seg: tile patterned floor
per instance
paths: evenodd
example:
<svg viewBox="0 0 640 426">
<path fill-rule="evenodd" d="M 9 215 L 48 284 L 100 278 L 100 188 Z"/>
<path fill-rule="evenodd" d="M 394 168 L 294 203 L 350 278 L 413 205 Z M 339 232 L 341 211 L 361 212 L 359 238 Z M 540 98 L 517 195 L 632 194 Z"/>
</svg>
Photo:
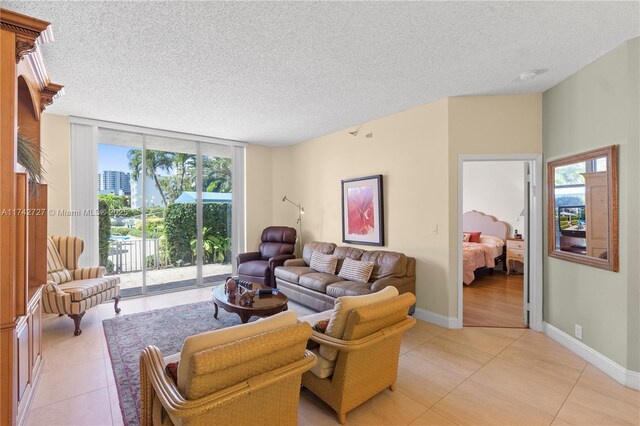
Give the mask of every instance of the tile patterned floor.
<svg viewBox="0 0 640 426">
<path fill-rule="evenodd" d="M 461 330 L 448 330 L 419 320 L 417 325 L 405 334 L 402 346 L 396 392 L 384 391 L 347 415 L 349 425 L 533 425 L 640 424 L 640 394 L 619 384 L 594 367 L 544 335 L 529 330 L 468 328 Z M 27 421 L 28 425 L 122 425 L 118 400 L 101 321 L 114 315 L 112 304 L 104 304 L 87 312 L 83 320 L 83 335 L 74 338 L 72 321 L 66 317 L 46 316 L 43 342 L 45 366 Z M 205 300 L 210 296 L 210 289 L 198 289 L 183 292 L 122 301 L 123 313 L 131 313 Z M 337 425 L 336 416 L 326 405 L 307 390 L 302 390 L 299 411 L 299 425 Z"/>
</svg>

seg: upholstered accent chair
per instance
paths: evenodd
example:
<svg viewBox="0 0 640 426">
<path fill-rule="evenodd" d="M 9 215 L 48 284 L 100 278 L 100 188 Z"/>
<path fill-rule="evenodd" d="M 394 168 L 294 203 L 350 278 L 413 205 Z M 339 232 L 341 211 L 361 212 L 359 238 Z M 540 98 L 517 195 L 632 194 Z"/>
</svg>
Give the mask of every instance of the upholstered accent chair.
<svg viewBox="0 0 640 426">
<path fill-rule="evenodd" d="M 107 300 L 115 299 L 114 309 L 117 315 L 121 310 L 118 305 L 120 299 L 119 290 L 120 278 L 112 276 L 105 277 L 106 270 L 103 266 L 78 268 L 78 260 L 84 249 L 84 243 L 81 238 L 70 236 L 52 236 L 48 238 L 47 255 L 48 281 L 43 290 L 42 304 L 44 312 L 62 315 L 67 315 L 74 320 L 75 328 L 74 334 L 78 336 L 82 333 L 80 326 L 81 320 L 87 310 Z"/>
<path fill-rule="evenodd" d="M 306 323 L 298 322 L 296 312 L 288 311 L 255 322 L 212 331 L 189 337 L 185 340 L 180 353 L 163 358 L 161 351 L 156 346 L 149 346 L 143 350 L 140 359 L 140 383 L 141 411 L 140 422 L 142 426 L 159 425 L 297 425 L 301 375 L 315 364 L 316 358 L 311 352 L 305 349 L 307 340 L 311 335 L 311 327 Z M 167 365 L 177 362 L 177 379 L 168 373 Z"/>
<path fill-rule="evenodd" d="M 324 333 L 313 330 L 311 340 L 320 346 L 311 350 L 318 358 L 317 364 L 308 372 L 303 374 L 302 385 L 328 404 L 338 415 L 339 422 L 344 425 L 347 413 L 385 389 L 395 390 L 401 341 L 403 333 L 415 325 L 416 320 L 407 315 L 409 309 L 415 302 L 415 296 L 411 293 L 398 294 L 398 290 L 391 286 L 379 292 L 361 296 L 346 296 L 336 299 L 335 309 L 300 318 L 300 320 L 314 325 L 323 320 L 330 320 Z"/>
<path fill-rule="evenodd" d="M 243 253 L 237 255 L 238 273 L 240 280 L 259 283 L 275 288 L 275 282 L 274 271 L 276 267 L 283 265 L 286 260 L 295 258 L 294 253 L 296 238 L 296 229 L 282 226 L 272 226 L 264 229 L 261 236 L 261 243 L 259 246 L 259 251 Z"/>
</svg>

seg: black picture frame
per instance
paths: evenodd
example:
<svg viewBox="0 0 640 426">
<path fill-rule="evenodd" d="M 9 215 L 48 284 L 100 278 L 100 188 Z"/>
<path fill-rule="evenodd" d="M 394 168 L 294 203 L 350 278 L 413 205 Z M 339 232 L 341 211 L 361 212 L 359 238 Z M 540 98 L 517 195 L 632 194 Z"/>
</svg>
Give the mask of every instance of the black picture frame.
<svg viewBox="0 0 640 426">
<path fill-rule="evenodd" d="M 342 208 L 342 242 L 363 245 L 384 246 L 384 230 L 383 175 L 373 175 L 363 177 L 341 180 Z"/>
</svg>

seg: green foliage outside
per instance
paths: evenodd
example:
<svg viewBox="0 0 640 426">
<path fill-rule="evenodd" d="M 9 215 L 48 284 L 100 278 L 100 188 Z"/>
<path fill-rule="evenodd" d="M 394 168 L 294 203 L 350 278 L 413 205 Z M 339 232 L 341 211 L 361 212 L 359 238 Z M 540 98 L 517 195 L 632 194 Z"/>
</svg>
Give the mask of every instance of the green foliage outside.
<svg viewBox="0 0 640 426">
<path fill-rule="evenodd" d="M 152 178 L 153 182 L 161 197 L 163 206 L 146 208 L 146 238 L 158 239 L 158 266 L 195 264 L 196 218 L 196 203 L 177 204 L 173 202 L 185 191 L 196 191 L 197 168 L 195 155 L 161 151 L 147 150 L 145 154 L 145 165 L 142 164 L 142 150 L 133 149 L 128 152 L 129 165 L 132 180 L 136 181 L 142 173 Z M 231 204 L 203 204 L 203 254 L 205 262 L 229 262 L 231 250 L 230 228 Z M 111 235 L 142 237 L 141 208 L 130 208 L 130 197 L 108 194 L 99 196 L 100 203 L 105 203 L 106 209 L 114 217 L 113 224 L 105 234 L 104 254 L 108 260 L 109 240 Z M 203 156 L 203 189 L 208 192 L 232 192 L 232 170 L 231 159 Z M 147 256 L 148 267 L 156 267 L 156 261 Z M 131 228 L 130 218 L 136 218 L 135 227 Z"/>
<path fill-rule="evenodd" d="M 584 184 L 584 178 L 581 173 L 585 173 L 586 169 L 586 162 L 580 162 L 582 163 L 577 163 L 559 167 L 556 167 L 555 172 L 555 186 Z"/>
<path fill-rule="evenodd" d="M 99 194 L 99 200 L 105 201 L 107 206 L 110 210 L 118 210 L 130 207 L 130 197 L 126 196 L 118 196 L 114 194 Z"/>
<path fill-rule="evenodd" d="M 171 264 L 194 264 L 194 253 L 190 242 L 197 238 L 196 219 L 196 203 L 186 203 L 184 204 L 171 204 L 166 208 L 164 220 L 164 230 L 167 240 L 168 259 Z M 226 203 L 203 204 L 203 229 L 206 227 L 211 238 L 216 237 L 228 238 L 230 229 L 231 205 Z M 223 259 L 229 258 L 230 254 L 224 254 Z"/>
<path fill-rule="evenodd" d="M 98 215 L 99 213 L 99 258 L 100 266 L 105 266 L 108 272 L 112 272 L 113 267 L 110 263 L 108 257 L 110 244 L 109 239 L 111 235 L 111 229 L 109 209 L 106 200 L 100 200 L 98 205 L 99 209 Z"/>
<path fill-rule="evenodd" d="M 229 257 L 231 249 L 231 239 L 227 236 L 215 235 L 214 229 L 212 228 L 203 227 L 203 259 L 204 263 L 222 263 Z M 197 238 L 193 238 L 190 244 L 193 258 L 195 259 L 197 255 Z"/>
</svg>

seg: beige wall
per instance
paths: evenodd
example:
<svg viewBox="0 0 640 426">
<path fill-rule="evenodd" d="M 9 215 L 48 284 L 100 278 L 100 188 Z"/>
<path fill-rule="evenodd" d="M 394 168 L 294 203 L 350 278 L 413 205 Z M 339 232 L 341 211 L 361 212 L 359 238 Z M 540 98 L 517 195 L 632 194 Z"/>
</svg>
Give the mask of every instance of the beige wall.
<svg viewBox="0 0 640 426">
<path fill-rule="evenodd" d="M 272 189 L 272 149 L 268 147 L 253 145 L 249 145 L 246 150 L 246 251 L 255 251 L 258 247 L 262 230 L 266 227 L 274 224 L 273 219 L 272 211 L 275 200 L 279 194 L 273 194 Z"/>
<path fill-rule="evenodd" d="M 293 146 L 273 148 L 273 223 L 294 226 L 297 216 L 296 209 L 279 201 L 284 194 L 302 203 L 306 211 L 303 220 L 303 239 L 341 242 L 341 206 L 340 183 L 342 179 L 377 174 L 384 175 L 384 204 L 386 244 L 382 249 L 400 251 L 417 258 L 417 307 L 446 316 L 457 316 L 457 164 L 459 154 L 540 153 L 542 149 L 541 136 L 541 94 L 527 95 L 449 98 L 364 124 L 358 136 L 354 137 L 344 130 Z M 364 137 L 372 132 L 373 138 Z M 432 232 L 437 225 L 437 235 Z"/>
<path fill-rule="evenodd" d="M 543 139 L 545 158 L 550 160 L 614 144 L 619 145 L 619 229 L 620 271 L 617 273 L 547 257 L 544 270 L 545 295 L 544 312 L 545 321 L 573 337 L 575 324 L 582 324 L 584 343 L 623 366 L 636 371 L 640 370 L 640 353 L 638 340 L 640 336 L 639 311 L 640 288 L 639 267 L 640 262 L 638 212 L 640 201 L 638 190 L 640 153 L 638 131 L 638 123 L 640 98 L 638 88 L 639 39 L 637 38 L 620 46 L 543 94 Z"/>
<path fill-rule="evenodd" d="M 448 316 L 457 317 L 457 273 L 458 255 L 457 250 L 458 172 L 458 156 L 464 154 L 503 154 L 542 153 L 542 98 L 541 94 L 532 94 L 528 95 L 494 96 L 478 96 L 449 98 L 449 213 L 450 217 L 449 238 L 449 265 L 450 275 Z"/>
<path fill-rule="evenodd" d="M 442 306 L 447 306 L 447 253 L 449 217 L 447 206 L 447 114 L 448 100 L 445 99 L 364 124 L 356 138 L 346 130 L 334 133 L 294 146 L 273 149 L 273 224 L 295 226 L 298 209 L 280 200 L 285 194 L 293 200 L 301 203 L 305 209 L 302 235 L 305 242 L 312 240 L 330 241 L 340 244 L 342 239 L 341 204 L 341 179 L 378 174 L 384 175 L 384 206 L 386 245 L 381 249 L 401 251 L 417 259 L 417 306 L 428 310 L 439 311 Z M 433 225 L 438 225 L 439 234 L 431 234 Z M 371 132 L 372 138 L 364 137 Z"/>
<path fill-rule="evenodd" d="M 48 222 L 48 235 L 70 235 L 70 217 L 50 213 L 59 209 L 68 210 L 70 206 L 70 127 L 67 117 L 44 113 L 42 117 L 41 132 L 41 141 L 42 149 L 45 159 L 45 178 L 48 185 L 48 207 L 50 211 Z"/>
</svg>

